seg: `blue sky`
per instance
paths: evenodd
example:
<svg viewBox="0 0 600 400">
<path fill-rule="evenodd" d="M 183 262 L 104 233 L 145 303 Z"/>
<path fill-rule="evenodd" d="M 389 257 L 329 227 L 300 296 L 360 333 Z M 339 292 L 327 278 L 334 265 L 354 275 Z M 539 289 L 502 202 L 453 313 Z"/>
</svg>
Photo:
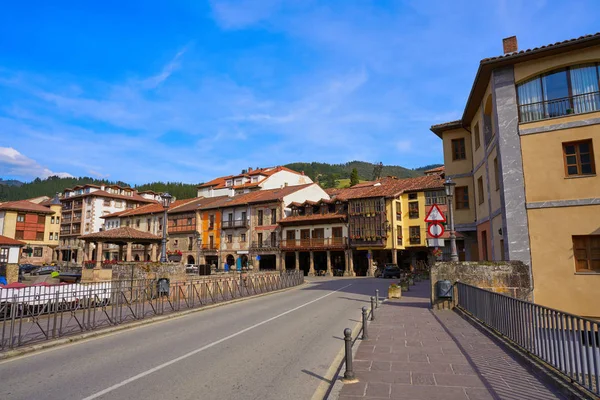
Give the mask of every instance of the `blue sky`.
<svg viewBox="0 0 600 400">
<path fill-rule="evenodd" d="M 135 183 L 162 180 L 196 183 L 251 167 L 262 167 L 298 161 L 341 162 L 360 160 L 413 167 L 442 162 L 441 141 L 429 131 L 430 125 L 460 118 L 480 59 L 502 54 L 502 38 L 517 34 L 520 50 L 597 32 L 598 1 L 565 2 L 536 0 L 483 2 L 477 1 L 231 0 L 158 2 L 154 1 L 108 1 L 10 2 L 4 5 L 0 20 L 0 177 L 26 180 L 56 174 L 99 177 Z"/>
</svg>

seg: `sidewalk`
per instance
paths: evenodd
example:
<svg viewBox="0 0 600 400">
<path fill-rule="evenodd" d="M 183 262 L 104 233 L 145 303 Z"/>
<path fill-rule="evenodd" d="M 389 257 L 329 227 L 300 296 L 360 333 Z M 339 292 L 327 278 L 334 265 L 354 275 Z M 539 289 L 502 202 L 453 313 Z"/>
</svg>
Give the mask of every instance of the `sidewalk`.
<svg viewBox="0 0 600 400">
<path fill-rule="evenodd" d="M 467 400 L 494 399 L 564 399 L 557 391 L 541 382 L 504 349 L 452 311 L 433 311 L 429 309 L 430 282 L 418 283 L 399 300 L 392 300 L 385 303 L 376 310 L 376 319 L 368 327 L 369 340 L 357 343 L 358 347 L 354 363 L 355 374 L 359 382 L 354 384 L 345 384 L 340 393 L 339 400 L 374 399 L 442 399 L 446 400 L 461 399 Z"/>
</svg>

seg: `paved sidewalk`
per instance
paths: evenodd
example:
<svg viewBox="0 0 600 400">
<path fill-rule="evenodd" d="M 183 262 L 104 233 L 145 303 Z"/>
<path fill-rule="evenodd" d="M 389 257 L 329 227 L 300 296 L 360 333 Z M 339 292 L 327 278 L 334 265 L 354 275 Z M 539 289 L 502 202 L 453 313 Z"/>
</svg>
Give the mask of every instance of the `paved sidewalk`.
<svg viewBox="0 0 600 400">
<path fill-rule="evenodd" d="M 377 309 L 376 318 L 368 327 L 369 340 L 361 342 L 355 356 L 354 367 L 359 383 L 345 384 L 340 393 L 339 400 L 364 399 L 466 399 L 470 400 L 493 399 L 564 399 L 557 391 L 541 382 L 504 349 L 452 311 L 433 311 L 429 309 L 430 282 L 421 282 L 414 286 L 399 300 L 388 301 Z"/>
</svg>

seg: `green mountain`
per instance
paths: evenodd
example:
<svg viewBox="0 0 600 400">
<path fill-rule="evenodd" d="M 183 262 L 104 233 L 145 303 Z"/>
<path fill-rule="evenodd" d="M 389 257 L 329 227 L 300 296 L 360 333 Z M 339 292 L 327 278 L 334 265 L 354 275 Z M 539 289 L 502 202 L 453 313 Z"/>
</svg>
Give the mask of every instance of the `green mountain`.
<svg viewBox="0 0 600 400">
<path fill-rule="evenodd" d="M 22 186 L 24 183 L 20 181 L 16 180 L 8 179 L 10 180 L 5 180 L 1 178 L 0 179 L 0 186 L 4 185 L 5 186 Z"/>
</svg>

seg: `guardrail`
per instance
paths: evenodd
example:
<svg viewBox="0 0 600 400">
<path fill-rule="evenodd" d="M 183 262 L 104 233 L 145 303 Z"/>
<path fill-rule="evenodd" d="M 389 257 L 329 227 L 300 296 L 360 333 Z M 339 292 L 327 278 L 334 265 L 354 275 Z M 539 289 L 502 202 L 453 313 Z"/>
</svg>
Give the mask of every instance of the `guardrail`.
<svg viewBox="0 0 600 400">
<path fill-rule="evenodd" d="M 82 284 L 35 286 L 20 288 L 0 288 L 0 350 L 5 350 L 61 337 L 165 314 L 268 292 L 298 285 L 304 282 L 304 275 L 299 271 L 286 271 L 278 274 L 264 274 L 242 273 L 235 276 L 219 277 L 173 282 L 166 280 L 127 280 Z"/>
<path fill-rule="evenodd" d="M 522 349 L 545 362 L 569 379 L 595 394 L 600 396 L 600 322 L 489 291 L 457 281 L 457 306 L 473 316 L 487 326 L 508 339 Z"/>
</svg>

